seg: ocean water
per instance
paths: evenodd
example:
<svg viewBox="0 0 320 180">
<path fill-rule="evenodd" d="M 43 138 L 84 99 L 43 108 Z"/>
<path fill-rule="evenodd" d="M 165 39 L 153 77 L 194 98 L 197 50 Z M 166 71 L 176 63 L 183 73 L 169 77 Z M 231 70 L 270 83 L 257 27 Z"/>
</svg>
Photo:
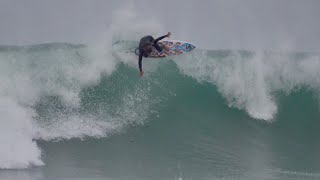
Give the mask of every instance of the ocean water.
<svg viewBox="0 0 320 180">
<path fill-rule="evenodd" d="M 137 16 L 126 10 L 113 12 L 113 25 L 107 32 L 101 43 L 89 44 L 52 43 L 21 46 L 0 45 L 0 179 L 19 180 L 85 180 L 89 179 L 128 180 L 279 180 L 313 180 L 320 179 L 319 137 L 320 119 L 320 54 L 316 52 L 271 50 L 202 49 L 199 45 L 194 51 L 184 55 L 160 59 L 144 59 L 143 64 L 145 75 L 141 79 L 138 74 L 137 58 L 132 51 L 137 45 L 140 37 L 147 32 L 158 32 L 164 28 L 158 23 L 132 20 Z"/>
<path fill-rule="evenodd" d="M 19 47 L 15 46 L 2 46 L 0 50 L 1 68 L 1 128 L 0 179 L 239 179 L 320 179 L 319 143 L 318 139 L 320 123 L 319 99 L 320 77 L 320 57 L 317 53 L 299 52 L 277 52 L 265 51 L 261 52 L 226 50 L 195 50 L 188 55 L 164 59 L 144 59 L 145 77 L 138 77 L 136 55 L 119 50 L 118 46 L 109 51 L 100 50 L 104 48 L 58 43 Z M 120 47 L 131 48 L 127 43 L 122 43 Z"/>
</svg>

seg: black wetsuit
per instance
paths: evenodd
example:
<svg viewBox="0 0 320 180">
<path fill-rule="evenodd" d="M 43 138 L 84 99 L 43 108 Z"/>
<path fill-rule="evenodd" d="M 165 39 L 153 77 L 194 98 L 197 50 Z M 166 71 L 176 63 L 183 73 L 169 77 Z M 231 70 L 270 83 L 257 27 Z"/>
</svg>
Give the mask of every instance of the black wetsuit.
<svg viewBox="0 0 320 180">
<path fill-rule="evenodd" d="M 165 35 L 160 37 L 156 39 L 155 40 L 152 36 L 148 35 L 149 36 L 146 36 L 142 38 L 141 39 L 139 45 L 139 68 L 141 72 L 142 70 L 142 57 L 145 56 L 143 57 L 148 57 L 150 53 L 144 51 L 144 47 L 151 44 L 153 46 L 157 49 L 157 51 L 161 52 L 163 49 L 163 48 L 159 46 L 157 42 L 165 38 L 166 37 L 168 37 Z"/>
</svg>

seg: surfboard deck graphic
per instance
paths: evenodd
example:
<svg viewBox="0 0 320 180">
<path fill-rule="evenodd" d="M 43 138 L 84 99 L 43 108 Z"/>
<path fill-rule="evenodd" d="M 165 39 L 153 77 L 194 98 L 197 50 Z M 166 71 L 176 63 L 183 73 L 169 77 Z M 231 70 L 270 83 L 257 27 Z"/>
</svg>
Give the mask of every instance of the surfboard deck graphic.
<svg viewBox="0 0 320 180">
<path fill-rule="evenodd" d="M 151 58 L 159 58 L 176 55 L 180 55 L 180 54 L 189 52 L 196 48 L 195 45 L 194 45 L 190 43 L 177 40 L 166 40 L 162 41 L 159 41 L 158 44 L 163 47 L 164 45 L 168 47 L 168 49 L 165 49 L 164 47 L 163 51 L 159 52 L 153 47 L 153 51 L 151 53 L 148 57 Z M 135 51 L 135 54 L 139 56 L 139 51 L 137 48 Z"/>
</svg>

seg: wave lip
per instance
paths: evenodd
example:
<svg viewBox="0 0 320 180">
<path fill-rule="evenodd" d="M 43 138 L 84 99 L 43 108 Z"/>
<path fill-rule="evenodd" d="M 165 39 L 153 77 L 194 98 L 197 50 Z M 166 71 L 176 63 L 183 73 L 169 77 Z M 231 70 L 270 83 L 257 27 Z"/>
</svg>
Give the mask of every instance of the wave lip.
<svg viewBox="0 0 320 180">
<path fill-rule="evenodd" d="M 244 110 L 253 118 L 270 121 L 274 120 L 278 110 L 275 93 L 283 93 L 288 94 L 302 87 L 312 90 L 317 94 L 320 92 L 320 78 L 318 69 L 320 68 L 320 59 L 318 54 L 310 53 L 293 52 L 247 51 L 225 50 L 197 50 L 185 56 L 178 57 L 175 61 L 182 73 L 192 77 L 199 82 L 207 82 L 216 86 L 218 90 L 227 101 L 229 106 Z"/>
</svg>

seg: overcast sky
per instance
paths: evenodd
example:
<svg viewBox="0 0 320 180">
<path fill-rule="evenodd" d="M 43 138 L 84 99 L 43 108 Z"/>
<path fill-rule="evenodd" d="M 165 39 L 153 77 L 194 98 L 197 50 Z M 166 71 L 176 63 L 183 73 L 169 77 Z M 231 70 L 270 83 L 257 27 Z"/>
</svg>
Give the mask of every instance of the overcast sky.
<svg viewBox="0 0 320 180">
<path fill-rule="evenodd" d="M 101 37 L 112 23 L 112 10 L 121 8 L 129 2 L 134 5 L 137 14 L 154 19 L 163 26 L 166 31 L 172 31 L 174 39 L 181 39 L 193 42 L 202 47 L 215 49 L 220 48 L 270 49 L 285 48 L 307 50 L 320 50 L 320 0 L 182 0 L 119 0 L 115 1 L 103 0 L 0 0 L 0 21 L 1 25 L 0 32 L 0 44 L 29 44 L 51 42 L 65 42 L 82 43 L 93 42 Z"/>
</svg>

